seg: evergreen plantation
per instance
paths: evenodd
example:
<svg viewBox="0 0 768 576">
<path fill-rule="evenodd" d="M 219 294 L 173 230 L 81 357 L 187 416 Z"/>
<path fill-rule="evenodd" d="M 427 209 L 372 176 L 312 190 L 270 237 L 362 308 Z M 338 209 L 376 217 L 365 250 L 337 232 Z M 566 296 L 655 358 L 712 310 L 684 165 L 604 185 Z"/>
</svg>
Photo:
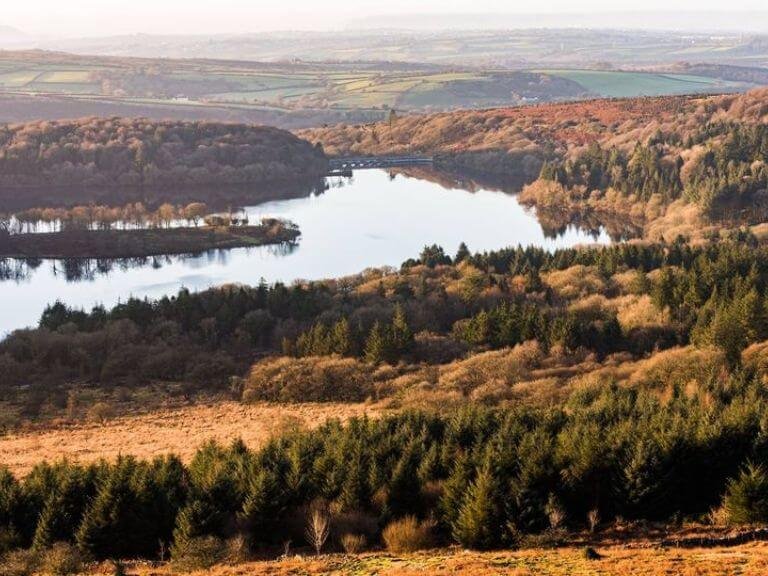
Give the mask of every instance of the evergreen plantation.
<svg viewBox="0 0 768 576">
<path fill-rule="evenodd" d="M 562 406 L 549 408 L 485 409 L 470 406 L 447 417 L 410 412 L 380 420 L 355 420 L 344 426 L 331 422 L 314 432 L 294 432 L 275 439 L 261 450 L 251 451 L 239 442 L 227 447 L 211 444 L 202 447 L 188 467 L 171 455 L 148 462 L 127 457 L 86 467 L 68 463 L 42 464 L 21 481 L 6 471 L 0 475 L 0 532 L 4 549 L 16 546 L 44 547 L 68 540 L 94 558 L 156 558 L 166 549 L 178 560 L 202 546 L 223 555 L 225 541 L 242 535 L 251 550 L 276 551 L 285 541 L 302 542 L 304 510 L 318 499 L 330 503 L 333 536 L 328 546 L 337 548 L 344 534 L 362 534 L 373 544 L 386 524 L 406 516 L 434 519 L 434 541 L 479 549 L 518 545 L 523 537 L 560 527 L 583 528 L 594 509 L 601 518 L 669 520 L 677 516 L 699 518 L 722 504 L 739 522 L 767 521 L 768 474 L 759 463 L 767 460 L 765 387 L 744 373 L 736 373 L 723 384 L 703 383 L 693 396 L 678 390 L 662 402 L 653 394 L 613 387 L 576 393 Z"/>
</svg>

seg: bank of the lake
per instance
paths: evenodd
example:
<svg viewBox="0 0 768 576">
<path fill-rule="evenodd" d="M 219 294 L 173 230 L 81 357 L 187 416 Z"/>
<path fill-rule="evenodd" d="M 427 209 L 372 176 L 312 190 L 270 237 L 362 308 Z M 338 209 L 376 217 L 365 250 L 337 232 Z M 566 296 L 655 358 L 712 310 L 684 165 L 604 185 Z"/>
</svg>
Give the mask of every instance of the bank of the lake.
<svg viewBox="0 0 768 576">
<path fill-rule="evenodd" d="M 137 230 L 73 230 L 56 232 L 0 235 L 0 258 L 32 258 L 55 259 L 80 258 L 138 258 L 158 255 L 193 254 L 216 249 L 229 249 L 294 242 L 300 234 L 298 227 L 290 223 L 276 219 L 264 219 L 259 226 L 211 226 L 143 229 Z"/>
<path fill-rule="evenodd" d="M 0 338 L 10 330 L 35 325 L 46 306 L 56 300 L 86 310 L 99 303 L 109 307 L 128 298 L 160 298 L 177 294 L 182 287 L 194 291 L 225 284 L 257 285 L 263 280 L 268 283 L 337 278 L 357 274 L 371 267 L 397 266 L 418 255 L 425 245 L 437 244 L 453 255 L 463 241 L 474 251 L 493 250 L 507 246 L 530 245 L 550 250 L 584 244 L 611 242 L 611 238 L 602 227 L 587 230 L 573 225 L 551 230 L 542 226 L 535 213 L 521 206 L 513 190 L 505 192 L 490 189 L 468 180 L 421 169 L 411 177 L 382 170 L 357 170 L 351 179 L 328 178 L 325 186 L 310 192 L 305 187 L 279 200 L 241 205 L 249 222 L 257 222 L 266 216 L 295 222 L 302 234 L 295 242 L 206 251 L 192 255 L 121 259 L 68 259 L 0 258 L 0 300 L 14 303 L 0 314 Z"/>
</svg>

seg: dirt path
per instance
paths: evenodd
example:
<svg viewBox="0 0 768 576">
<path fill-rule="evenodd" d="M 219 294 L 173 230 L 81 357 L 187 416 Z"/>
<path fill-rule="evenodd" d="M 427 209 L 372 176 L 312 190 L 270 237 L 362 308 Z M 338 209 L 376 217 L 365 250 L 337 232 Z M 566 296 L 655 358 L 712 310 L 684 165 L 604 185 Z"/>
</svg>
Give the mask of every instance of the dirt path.
<svg viewBox="0 0 768 576">
<path fill-rule="evenodd" d="M 315 427 L 334 417 L 344 421 L 353 417 L 367 415 L 374 417 L 383 413 L 382 408 L 368 404 L 309 404 L 289 405 L 259 404 L 245 405 L 234 402 L 220 402 L 215 404 L 201 405 L 164 410 L 141 415 L 119 417 L 102 424 L 91 423 L 61 426 L 52 429 L 17 433 L 0 437 L 0 461 L 18 475 L 26 474 L 37 463 L 43 460 L 56 460 L 64 457 L 81 462 L 90 462 L 102 458 L 113 459 L 122 453 L 147 458 L 167 453 L 176 453 L 187 462 L 200 445 L 211 439 L 226 443 L 241 437 L 248 446 L 259 446 L 272 435 L 293 426 Z"/>
</svg>

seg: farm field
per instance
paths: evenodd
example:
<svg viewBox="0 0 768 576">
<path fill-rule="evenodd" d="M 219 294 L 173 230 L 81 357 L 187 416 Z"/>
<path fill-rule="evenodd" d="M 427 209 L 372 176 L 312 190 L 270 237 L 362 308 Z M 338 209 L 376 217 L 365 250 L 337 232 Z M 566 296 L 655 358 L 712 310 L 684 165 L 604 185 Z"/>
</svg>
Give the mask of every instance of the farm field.
<svg viewBox="0 0 768 576">
<path fill-rule="evenodd" d="M 566 79 L 577 83 L 590 93 L 605 97 L 613 97 L 620 98 L 640 96 L 653 96 L 713 92 L 737 91 L 745 87 L 744 83 L 722 80 L 716 78 L 693 75 L 591 70 L 546 69 L 539 72 L 552 76 Z"/>
<path fill-rule="evenodd" d="M 224 113 L 239 121 L 246 113 L 262 115 L 252 120 L 289 127 L 346 121 L 363 122 L 386 118 L 389 109 L 415 112 L 486 108 L 586 98 L 743 91 L 755 85 L 747 81 L 730 81 L 704 75 L 552 68 L 532 71 L 389 62 L 292 62 L 270 63 L 205 60 L 170 60 L 85 56 L 40 52 L 0 52 L 0 96 L 17 98 L 40 109 L 41 99 L 70 99 L 58 106 L 59 116 L 69 117 L 74 104 L 88 113 L 101 114 L 106 106 L 116 110 L 131 106 L 151 109 L 151 116 L 168 115 L 170 107 L 176 115 L 221 117 Z M 292 123 L 285 115 L 304 115 L 303 119 Z M 2 119 L 18 122 L 27 119 L 21 116 Z M 41 111 L 42 117 L 54 114 Z"/>
</svg>

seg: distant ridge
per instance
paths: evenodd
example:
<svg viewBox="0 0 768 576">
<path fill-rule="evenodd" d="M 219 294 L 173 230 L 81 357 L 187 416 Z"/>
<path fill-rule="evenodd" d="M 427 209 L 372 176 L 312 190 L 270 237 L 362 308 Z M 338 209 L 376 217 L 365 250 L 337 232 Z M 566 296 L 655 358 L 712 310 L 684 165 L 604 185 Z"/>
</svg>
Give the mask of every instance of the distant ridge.
<svg viewBox="0 0 768 576">
<path fill-rule="evenodd" d="M 768 33 L 768 10 L 752 11 L 701 11 L 672 11 L 658 12 L 634 11 L 553 13 L 546 14 L 501 12 L 493 14 L 452 13 L 394 14 L 350 19 L 345 23 L 347 29 L 432 30 L 488 30 L 550 28 L 583 28 L 626 30 L 708 32 Z"/>
</svg>

